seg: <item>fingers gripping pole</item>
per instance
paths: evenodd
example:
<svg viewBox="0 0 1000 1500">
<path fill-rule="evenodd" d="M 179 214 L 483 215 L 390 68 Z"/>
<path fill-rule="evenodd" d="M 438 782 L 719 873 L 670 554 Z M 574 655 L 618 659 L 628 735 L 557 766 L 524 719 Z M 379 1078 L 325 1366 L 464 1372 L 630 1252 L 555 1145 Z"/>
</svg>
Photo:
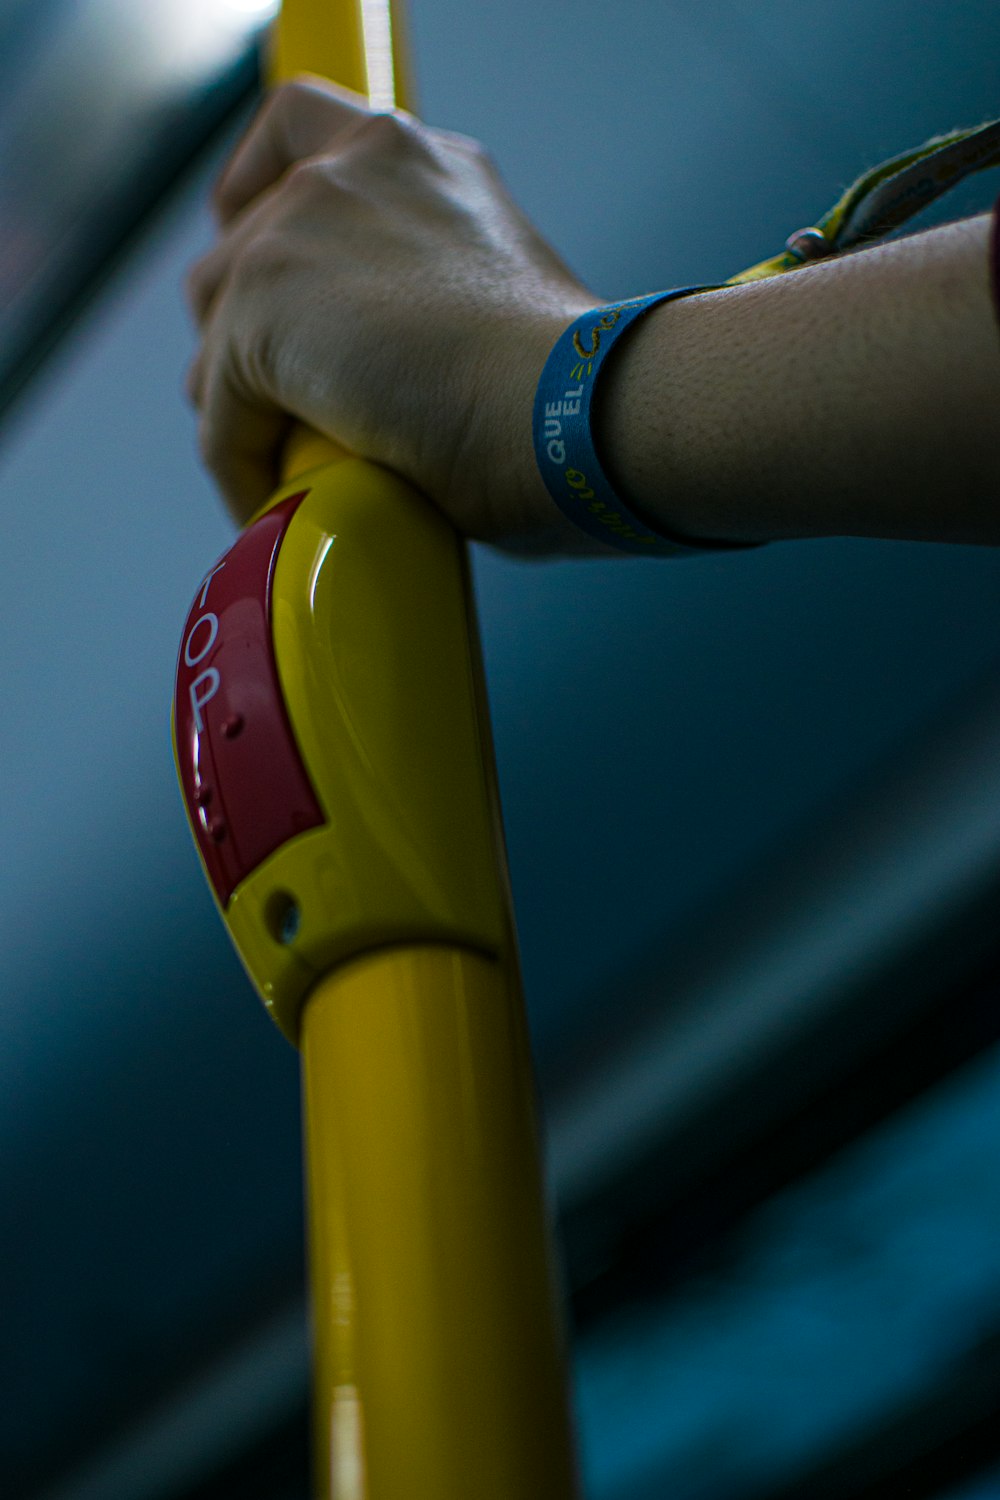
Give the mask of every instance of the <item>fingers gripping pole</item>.
<svg viewBox="0 0 1000 1500">
<path fill-rule="evenodd" d="M 399 479 L 301 428 L 286 452 L 286 483 L 200 584 L 181 640 L 173 731 L 179 776 L 202 864 L 240 956 L 276 1022 L 302 1052 L 314 1335 L 317 1493 L 327 1500 L 572 1500 L 577 1494 L 561 1331 L 543 1194 L 530 1065 L 481 670 L 463 546 L 443 517 Z M 398 80 L 403 41 L 382 0 L 288 0 L 275 30 L 273 78 L 320 72 L 359 92 L 386 85 L 388 45 Z"/>
<path fill-rule="evenodd" d="M 389 0 L 289 0 L 285 0 L 271 33 L 267 74 L 272 85 L 288 81 L 305 72 L 325 77 L 369 98 L 376 107 L 413 109 L 412 71 L 399 0 L 392 6 Z M 301 425 L 291 433 L 283 456 L 283 476 L 286 481 L 317 466 L 344 458 L 344 450 L 335 442 Z"/>
</svg>

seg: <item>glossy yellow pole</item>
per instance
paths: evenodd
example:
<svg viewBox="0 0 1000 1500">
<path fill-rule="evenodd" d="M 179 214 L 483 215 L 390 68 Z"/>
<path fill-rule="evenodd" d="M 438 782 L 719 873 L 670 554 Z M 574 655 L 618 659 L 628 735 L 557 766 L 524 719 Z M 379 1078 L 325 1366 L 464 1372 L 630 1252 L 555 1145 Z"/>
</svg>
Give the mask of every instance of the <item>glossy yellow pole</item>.
<svg viewBox="0 0 1000 1500">
<path fill-rule="evenodd" d="M 309 1153 L 310 1233 L 317 1364 L 317 1454 L 322 1493 L 346 1500 L 563 1500 L 576 1493 L 566 1410 L 566 1376 L 555 1318 L 527 1048 L 518 998 L 499 963 L 471 952 L 428 947 L 384 951 L 346 965 L 320 986 L 305 1008 L 302 1037 Z"/>
<path fill-rule="evenodd" d="M 561 1322 L 544 1201 L 530 1059 L 510 913 L 505 951 L 488 956 L 470 947 L 387 946 L 338 966 L 315 987 L 303 1008 L 299 1037 L 303 1067 L 315 1377 L 316 1478 L 319 1495 L 340 1500 L 573 1500 L 577 1492 Z M 412 102 L 386 80 L 386 56 L 393 56 L 400 77 L 401 38 L 391 27 L 387 0 L 286 0 L 276 31 L 273 77 L 321 73 L 387 104 Z M 337 447 L 304 430 L 295 435 L 286 456 L 286 479 L 340 457 Z M 491 755 L 484 713 L 480 728 L 483 754 Z"/>
</svg>

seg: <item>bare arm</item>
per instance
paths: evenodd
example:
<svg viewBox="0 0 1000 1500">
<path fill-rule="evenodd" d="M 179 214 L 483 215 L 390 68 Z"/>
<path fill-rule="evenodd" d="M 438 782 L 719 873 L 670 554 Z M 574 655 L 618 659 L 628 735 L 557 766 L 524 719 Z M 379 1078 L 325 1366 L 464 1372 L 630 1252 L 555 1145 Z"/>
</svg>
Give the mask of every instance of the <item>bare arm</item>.
<svg viewBox="0 0 1000 1500">
<path fill-rule="evenodd" d="M 546 492 L 533 456 L 530 416 L 544 360 L 564 327 L 602 300 L 576 279 L 520 212 L 476 143 L 423 126 L 406 115 L 377 115 L 360 97 L 310 78 L 272 93 L 223 176 L 216 197 L 220 237 L 188 282 L 203 342 L 190 378 L 205 458 L 237 519 L 245 520 L 272 490 L 290 414 L 361 454 L 396 469 L 429 495 L 464 534 L 502 547 L 544 555 L 614 555 L 567 521 Z M 983 216 L 776 277 L 664 304 L 640 320 L 612 353 L 601 376 L 595 435 L 606 469 L 635 510 L 680 536 L 742 540 L 852 534 L 1000 543 L 1000 330 L 990 297 L 988 217 Z"/>
<path fill-rule="evenodd" d="M 640 513 L 683 536 L 753 540 L 843 534 L 1000 544 L 1000 331 L 990 289 L 988 214 L 762 281 L 668 303 L 646 315 L 626 337 L 605 373 L 597 436 L 609 476 Z"/>
</svg>

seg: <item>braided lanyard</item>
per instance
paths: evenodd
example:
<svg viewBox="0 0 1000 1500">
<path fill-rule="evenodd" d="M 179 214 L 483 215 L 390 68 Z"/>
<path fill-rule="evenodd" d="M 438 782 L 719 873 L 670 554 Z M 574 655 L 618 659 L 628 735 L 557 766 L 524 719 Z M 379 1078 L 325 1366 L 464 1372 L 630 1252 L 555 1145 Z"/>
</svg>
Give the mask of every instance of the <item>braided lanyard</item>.
<svg viewBox="0 0 1000 1500">
<path fill-rule="evenodd" d="M 544 482 L 555 503 L 579 528 L 595 538 L 633 555 L 682 556 L 759 544 L 687 542 L 650 527 L 627 506 L 615 492 L 602 467 L 592 436 L 591 413 L 598 377 L 608 355 L 622 333 L 654 305 L 721 286 L 697 286 L 660 292 L 591 310 L 566 328 L 549 355 L 537 388 L 533 421 L 536 457 Z M 814 226 L 795 231 L 779 254 L 736 275 L 721 285 L 732 286 L 777 276 L 831 255 L 872 243 L 888 235 L 972 173 L 1000 164 L 1000 120 L 939 136 L 864 173 Z M 993 233 L 994 291 L 1000 304 L 1000 208 L 999 204 Z"/>
</svg>

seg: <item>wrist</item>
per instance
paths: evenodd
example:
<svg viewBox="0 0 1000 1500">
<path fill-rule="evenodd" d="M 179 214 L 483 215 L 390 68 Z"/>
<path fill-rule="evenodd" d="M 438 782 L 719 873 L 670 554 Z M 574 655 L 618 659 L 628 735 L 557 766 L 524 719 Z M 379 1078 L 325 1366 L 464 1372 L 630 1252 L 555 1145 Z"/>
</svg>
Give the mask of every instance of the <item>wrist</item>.
<svg viewBox="0 0 1000 1500">
<path fill-rule="evenodd" d="M 664 453 L 664 394 L 661 381 L 649 381 L 640 366 L 639 375 L 623 361 L 606 400 L 600 438 L 594 410 L 607 370 L 653 310 L 708 289 L 687 286 L 588 309 L 561 332 L 546 361 L 537 388 L 533 411 L 533 434 L 537 466 L 557 507 L 585 534 L 620 553 L 646 557 L 674 557 L 754 544 L 729 538 L 729 528 L 681 535 L 671 505 L 670 464 Z M 607 450 L 615 451 L 616 459 L 610 466 L 604 462 Z"/>
<path fill-rule="evenodd" d="M 466 534 L 517 555 L 558 557 L 613 556 L 614 549 L 580 531 L 555 504 L 540 474 L 533 444 L 532 415 L 537 386 L 548 356 L 565 328 L 590 308 L 603 305 L 592 299 L 575 298 L 554 308 L 550 304 L 527 315 L 512 316 L 499 334 L 481 340 L 470 383 L 474 398 L 451 473 L 447 508 Z M 476 526 L 466 525 L 461 515 L 475 516 Z"/>
<path fill-rule="evenodd" d="M 738 514 L 732 493 L 719 484 L 713 473 L 712 450 L 715 422 L 710 388 L 705 379 L 705 344 L 711 333 L 711 303 L 720 293 L 715 289 L 697 292 L 653 308 L 629 329 L 609 358 L 593 403 L 594 441 L 607 476 L 620 496 L 649 526 L 691 543 L 750 544 L 770 539 L 749 526 L 746 517 Z"/>
</svg>

